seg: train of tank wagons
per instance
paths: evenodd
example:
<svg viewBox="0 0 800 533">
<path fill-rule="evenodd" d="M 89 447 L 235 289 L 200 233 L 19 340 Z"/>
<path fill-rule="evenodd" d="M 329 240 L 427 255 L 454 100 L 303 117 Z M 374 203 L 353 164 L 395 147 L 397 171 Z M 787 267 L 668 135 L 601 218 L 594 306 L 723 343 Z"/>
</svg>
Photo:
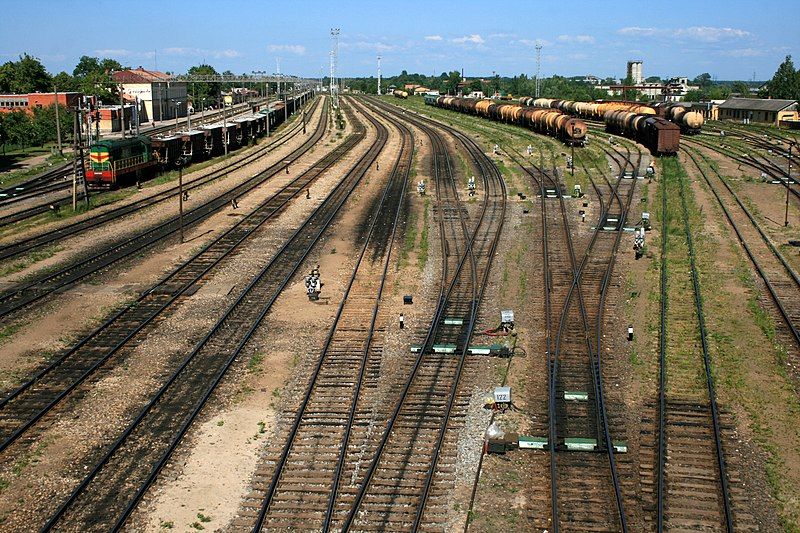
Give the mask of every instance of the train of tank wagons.
<svg viewBox="0 0 800 533">
<path fill-rule="evenodd" d="M 539 133 L 553 136 L 570 145 L 583 145 L 586 139 L 587 126 L 585 120 L 602 120 L 608 132 L 628 137 L 645 146 L 655 155 L 674 155 L 679 149 L 681 132 L 691 134 L 699 132 L 703 122 L 702 114 L 689 110 L 679 103 L 664 103 L 651 106 L 628 102 L 579 102 L 555 99 L 522 97 L 517 104 L 498 103 L 492 100 L 481 100 L 432 95 L 426 95 L 425 100 L 426 104 L 527 127 Z"/>
<path fill-rule="evenodd" d="M 110 189 L 151 179 L 157 172 L 180 168 L 196 162 L 223 154 L 226 150 L 231 151 L 247 145 L 268 131 L 267 120 L 271 132 L 283 122 L 285 116 L 292 113 L 313 96 L 313 92 L 305 92 L 286 102 L 275 102 L 248 115 L 240 116 L 198 127 L 190 130 L 152 136 L 143 135 L 122 139 L 106 139 L 91 145 L 85 176 L 89 187 L 96 189 Z"/>
</svg>

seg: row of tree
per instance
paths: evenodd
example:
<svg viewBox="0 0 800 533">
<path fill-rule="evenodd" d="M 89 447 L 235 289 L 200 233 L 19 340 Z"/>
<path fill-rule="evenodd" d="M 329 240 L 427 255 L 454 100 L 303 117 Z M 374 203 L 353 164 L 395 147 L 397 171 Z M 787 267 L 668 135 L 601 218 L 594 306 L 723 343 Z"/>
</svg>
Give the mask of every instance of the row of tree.
<svg viewBox="0 0 800 533">
<path fill-rule="evenodd" d="M 699 88 L 686 93 L 685 101 L 699 101 L 719 99 L 726 99 L 732 95 L 748 97 L 756 91 L 757 96 L 763 98 L 779 98 L 800 100 L 800 70 L 795 70 L 791 56 L 787 56 L 771 80 L 761 87 L 745 81 L 715 82 L 709 73 L 702 73 L 689 82 Z M 417 84 L 444 94 L 457 94 L 461 88 L 464 92 L 481 91 L 485 94 L 492 94 L 496 91 L 517 96 L 527 96 L 534 95 L 536 82 L 535 77 L 530 78 L 525 74 L 509 77 L 494 76 L 490 78 L 473 79 L 465 86 L 461 85 L 462 77 L 458 71 L 444 72 L 439 76 L 430 76 L 402 71 L 401 75 L 382 78 L 383 90 L 392 85 L 402 88 L 407 84 Z M 584 81 L 582 77 L 563 77 L 558 75 L 540 80 L 540 94 L 544 97 L 577 100 L 588 100 L 608 98 L 607 93 Z M 348 78 L 347 85 L 356 90 L 375 94 L 377 90 L 377 79 L 373 77 L 367 78 Z M 645 96 L 639 91 L 626 95 L 626 97 L 646 100 Z M 651 83 L 662 83 L 662 77 L 652 76 L 645 80 Z M 607 78 L 601 82 L 605 85 L 615 84 L 617 80 Z M 623 84 L 632 85 L 632 80 L 622 80 Z"/>
<path fill-rule="evenodd" d="M 52 105 L 47 107 L 33 109 L 32 115 L 24 111 L 19 110 L 8 113 L 0 113 L 0 143 L 5 151 L 5 144 L 11 144 L 21 148 L 33 146 L 41 146 L 48 142 L 57 140 L 56 107 Z M 72 138 L 74 115 L 74 111 L 70 111 L 66 107 L 59 105 L 58 110 L 62 142 L 66 142 L 68 138 Z"/>
</svg>

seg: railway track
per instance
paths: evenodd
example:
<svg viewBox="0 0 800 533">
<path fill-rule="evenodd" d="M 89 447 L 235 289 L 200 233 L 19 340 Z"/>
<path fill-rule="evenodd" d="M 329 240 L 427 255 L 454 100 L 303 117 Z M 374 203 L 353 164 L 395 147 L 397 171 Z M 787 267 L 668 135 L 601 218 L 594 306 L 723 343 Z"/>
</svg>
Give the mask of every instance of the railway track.
<svg viewBox="0 0 800 533">
<path fill-rule="evenodd" d="M 660 180 L 661 208 L 661 238 L 659 369 L 658 404 L 656 408 L 655 443 L 652 460 L 654 474 L 646 479 L 654 498 L 654 518 L 649 525 L 657 531 L 674 530 L 743 531 L 756 529 L 744 519 L 735 522 L 734 509 L 744 510 L 748 498 L 742 490 L 734 496 L 729 477 L 739 478 L 739 473 L 730 473 L 724 445 L 723 425 L 717 403 L 708 345 L 700 284 L 696 264 L 684 179 L 664 172 Z M 680 196 L 680 216 L 668 210 L 670 193 Z M 646 452 L 642 462 L 647 462 Z M 674 264 L 680 268 L 670 268 Z"/>
<path fill-rule="evenodd" d="M 615 184 L 608 183 L 607 195 L 591 180 L 601 204 L 597 225 L 591 235 L 582 258 L 576 254 L 559 181 L 551 174 L 536 166 L 523 166 L 539 188 L 543 213 L 542 221 L 546 323 L 545 350 L 548 357 L 548 386 L 547 415 L 532 429 L 548 435 L 549 452 L 550 510 L 539 509 L 541 520 L 536 527 L 582 531 L 626 531 L 627 525 L 603 388 L 602 362 L 600 358 L 603 314 L 606 294 L 617 248 L 633 194 L 634 179 L 624 179 L 624 163 Z M 548 204 L 557 201 L 560 209 L 550 211 Z M 612 212 L 620 218 L 609 226 Z M 560 238 L 552 238 L 553 233 L 560 234 Z M 538 469 L 538 475 L 544 475 L 544 470 Z M 542 520 L 549 514 L 550 521 Z"/>
<path fill-rule="evenodd" d="M 196 346 L 110 447 L 106 448 L 98 461 L 93 460 L 85 477 L 48 520 L 43 529 L 47 531 L 67 525 L 77 525 L 82 530 L 119 530 L 141 498 L 148 489 L 230 367 L 245 347 L 283 289 L 290 281 L 315 244 L 333 221 L 375 160 L 387 139 L 379 134 L 379 138 L 349 170 L 341 182 L 252 281 L 211 330 Z M 362 133 L 365 125 L 355 120 L 355 129 Z"/>
<path fill-rule="evenodd" d="M 13 208 L 15 204 L 43 195 L 70 189 L 72 185 L 72 163 L 68 163 L 56 169 L 51 170 L 15 186 L 0 191 L 0 209 Z M 72 197 L 57 198 L 10 213 L 0 216 L 0 228 L 50 211 L 52 206 L 57 208 L 70 202 Z M 151 136 L 177 129 L 175 124 L 169 124 L 148 130 L 143 134 Z M 195 125 L 210 123 L 219 119 L 222 115 L 222 110 L 210 114 L 196 121 Z M 233 118 L 250 110 L 250 103 L 231 111 Z M 78 184 L 79 189 L 78 200 L 83 199 L 83 184 Z"/>
<path fill-rule="evenodd" d="M 131 256 L 177 233 L 180 227 L 180 219 L 174 217 L 129 237 L 94 251 L 89 255 L 79 257 L 54 271 L 33 277 L 0 294 L 0 317 L 5 317 L 55 292 L 63 289 L 107 267 Z M 186 228 L 204 220 L 221 209 L 229 205 L 231 201 L 254 189 L 287 167 L 284 161 L 274 164 L 218 196 L 184 213 L 183 223 Z M 77 224 L 49 232 L 45 238 L 45 242 L 53 242 L 65 234 L 70 235 L 132 212 L 146 205 L 151 206 L 173 197 L 177 192 L 177 187 L 143 200 L 137 205 L 124 206 Z M 291 160 L 298 158 L 314 147 L 323 134 L 325 127 L 321 121 L 312 136 L 287 157 Z M 236 162 L 234 168 L 240 168 L 252 160 Z M 232 170 L 228 168 L 217 171 L 221 174 Z M 25 246 L 34 247 L 29 241 Z M 201 186 L 196 181 L 192 186 Z M 35 245 L 43 245 L 41 240 Z"/>
<path fill-rule="evenodd" d="M 399 113 L 392 105 L 376 104 L 380 109 L 385 110 L 421 129 L 431 139 L 437 199 L 437 213 L 442 245 L 443 271 L 439 305 L 383 433 L 380 438 L 367 445 L 367 451 L 351 452 L 346 458 L 346 474 L 354 481 L 347 491 L 340 489 L 342 498 L 334 514 L 334 523 L 343 530 L 386 529 L 392 530 L 445 529 L 448 512 L 447 500 L 452 481 L 457 429 L 463 425 L 464 410 L 468 397 L 459 392 L 459 382 L 467 361 L 467 348 L 505 214 L 505 185 L 493 164 L 473 141 L 457 131 L 430 120 Z M 473 222 L 468 221 L 453 178 L 448 152 L 439 128 L 448 132 L 466 149 L 481 177 L 482 201 Z M 366 468 L 357 468 L 362 456 L 371 458 Z M 457 236 L 458 241 L 451 241 L 450 236 Z"/>
<path fill-rule="evenodd" d="M 104 211 L 86 219 L 1 246 L 0 247 L 0 260 L 5 260 L 36 249 L 49 245 L 66 238 L 86 231 L 135 212 L 143 208 L 153 206 L 173 198 L 178 194 L 179 189 L 177 185 L 165 190 L 148 196 L 134 202 Z M 184 191 L 191 191 L 231 172 L 239 169 L 255 161 L 280 145 L 298 135 L 302 128 L 300 123 L 296 122 L 293 126 L 278 137 L 254 151 L 234 160 L 225 168 L 212 171 L 187 181 L 184 185 Z M 310 111 L 312 115 L 318 104 L 318 99 Z"/>
<path fill-rule="evenodd" d="M 711 165 L 707 157 L 700 150 L 690 149 L 683 149 L 713 194 L 757 274 L 767 290 L 776 313 L 781 318 L 779 330 L 796 349 L 800 349 L 800 277 L 766 233 L 753 215 L 724 177 Z"/>
<path fill-rule="evenodd" d="M 414 148 L 412 131 L 392 118 L 391 123 L 400 131 L 402 145 L 376 209 L 370 216 L 367 233 L 342 300 L 296 413 L 291 422 L 281 433 L 284 445 L 273 449 L 268 461 L 272 476 L 257 476 L 247 508 L 255 515 L 246 527 L 255 531 L 270 531 L 302 528 L 328 531 L 331 525 L 339 486 L 348 484 L 342 481 L 346 451 L 353 442 L 362 439 L 369 426 L 371 400 L 361 395 L 375 395 L 382 350 L 383 321 L 379 320 L 379 312 L 412 161 Z"/>
<path fill-rule="evenodd" d="M 788 172 L 764 156 L 755 155 L 751 153 L 738 154 L 728 146 L 722 147 L 705 139 L 692 139 L 687 143 L 695 147 L 699 146 L 714 151 L 731 159 L 737 162 L 741 165 L 746 165 L 763 173 L 773 179 L 783 182 L 797 202 L 800 197 L 800 188 L 792 186 L 800 183 L 795 175 L 790 178 Z M 791 179 L 791 183 L 787 182 Z"/>
<path fill-rule="evenodd" d="M 623 178 L 626 165 L 631 167 L 630 177 L 637 176 L 642 154 L 636 164 L 632 163 L 629 155 L 622 157 L 618 181 L 613 185 L 605 180 L 608 187 L 606 194 L 591 181 L 601 203 L 601 212 L 597 227 L 580 264 L 576 266 L 560 183 L 550 174 L 535 166 L 521 165 L 532 178 L 540 192 L 543 212 L 543 256 L 554 258 L 544 269 L 545 305 L 548 335 L 546 354 L 561 349 L 564 360 L 573 355 L 563 376 L 556 374 L 549 381 L 563 394 L 566 382 L 575 379 L 593 400 L 567 414 L 563 412 L 553 413 L 555 442 L 559 442 L 559 453 L 550 454 L 553 461 L 549 476 L 543 468 L 533 474 L 553 480 L 549 502 L 539 497 L 541 490 L 532 490 L 531 500 L 537 500 L 539 513 L 534 513 L 534 528 L 545 530 L 611 531 L 626 530 L 626 520 L 622 500 L 622 491 L 615 467 L 614 449 L 602 391 L 601 365 L 603 312 L 615 257 L 633 196 L 635 179 Z M 566 440 L 558 436 L 564 431 L 574 431 L 580 433 L 588 430 L 600 453 L 565 452 Z M 534 421 L 534 433 L 548 434 L 548 426 L 541 424 L 549 418 L 545 416 Z M 614 431 L 624 435 L 624 416 L 615 416 Z M 556 306 L 562 313 L 552 311 L 551 296 L 564 298 L 564 308 Z M 553 323 L 579 326 L 571 331 L 553 331 Z M 559 197 L 560 211 L 549 211 L 546 205 Z M 548 238 L 548 226 L 561 234 L 561 240 Z M 626 468 L 627 477 L 632 478 L 633 465 L 628 460 Z M 570 297 L 563 293 L 573 291 L 579 295 L 570 303 Z M 564 310 L 572 310 L 572 316 L 561 316 Z M 555 347 L 563 338 L 568 339 L 563 346 Z M 586 358 L 587 353 L 594 356 L 594 362 Z M 561 406 L 567 404 L 561 395 Z M 617 155 L 606 151 L 609 157 Z M 550 405 L 560 403 L 556 399 Z"/>
<path fill-rule="evenodd" d="M 255 235 L 258 229 L 281 213 L 288 204 L 311 185 L 317 178 L 354 147 L 364 136 L 354 135 L 312 165 L 307 171 L 292 179 L 222 235 L 207 245 L 161 281 L 146 291 L 136 300 L 121 310 L 90 334 L 58 357 L 0 401 L 0 453 L 4 450 L 64 399 L 77 387 L 101 368 L 108 365 L 110 360 L 146 334 L 146 328 L 156 320 L 160 320 L 177 308 L 186 297 L 199 289 L 213 272 Z"/>
</svg>

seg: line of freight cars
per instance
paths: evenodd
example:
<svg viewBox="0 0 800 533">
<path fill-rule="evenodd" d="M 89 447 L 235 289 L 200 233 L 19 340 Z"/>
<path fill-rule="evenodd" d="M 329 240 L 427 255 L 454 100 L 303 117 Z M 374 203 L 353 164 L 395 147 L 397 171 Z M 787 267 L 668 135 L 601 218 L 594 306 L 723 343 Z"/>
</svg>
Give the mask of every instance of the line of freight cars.
<svg viewBox="0 0 800 533">
<path fill-rule="evenodd" d="M 90 155 L 85 174 L 89 187 L 97 189 L 105 189 L 128 185 L 152 178 L 157 172 L 185 166 L 224 153 L 226 144 L 229 151 L 245 146 L 268 131 L 267 124 L 269 119 L 269 132 L 283 123 L 285 115 L 292 113 L 313 96 L 313 92 L 306 92 L 286 103 L 276 102 L 250 115 L 235 117 L 228 120 L 200 126 L 195 129 L 150 137 L 144 135 L 123 139 L 106 139 L 90 146 Z"/>
<path fill-rule="evenodd" d="M 649 106 L 626 102 L 581 102 L 543 98 L 525 98 L 520 98 L 520 105 L 531 105 L 537 108 L 554 109 L 590 120 L 603 120 L 606 131 L 628 137 L 644 145 L 655 155 L 674 155 L 679 150 L 681 127 L 677 124 L 657 115 L 656 110 Z M 679 116 L 686 119 L 686 115 L 693 115 L 698 113 L 687 113 L 685 111 Z"/>
<path fill-rule="evenodd" d="M 704 122 L 704 118 L 702 114 L 696 111 L 691 111 L 690 106 L 684 103 L 677 102 L 659 102 L 652 105 L 645 105 L 637 103 L 612 101 L 606 102 L 581 102 L 544 98 L 536 98 L 524 97 L 519 99 L 521 105 L 526 105 L 545 108 L 554 108 L 573 115 L 577 115 L 586 119 L 602 120 L 608 111 L 626 111 L 641 114 L 652 115 L 664 118 L 678 125 L 684 134 L 694 134 L 699 133 Z"/>
<path fill-rule="evenodd" d="M 555 109 L 545 109 L 500 103 L 487 99 L 480 100 L 474 99 L 432 95 L 425 95 L 425 104 L 480 116 L 503 122 L 517 124 L 531 129 L 539 133 L 553 136 L 568 144 L 581 146 L 585 142 L 587 127 L 583 120 L 575 118 Z"/>
</svg>

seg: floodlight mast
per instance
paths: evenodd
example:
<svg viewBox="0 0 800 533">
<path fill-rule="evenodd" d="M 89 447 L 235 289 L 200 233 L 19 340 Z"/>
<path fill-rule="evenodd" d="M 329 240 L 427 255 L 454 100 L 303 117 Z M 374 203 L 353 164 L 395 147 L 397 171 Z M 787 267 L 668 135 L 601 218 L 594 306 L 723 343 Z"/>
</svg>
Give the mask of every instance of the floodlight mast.
<svg viewBox="0 0 800 533">
<path fill-rule="evenodd" d="M 381 96 L 381 56 L 379 56 L 381 55 L 377 56 L 377 66 L 378 82 L 377 95 Z"/>
<path fill-rule="evenodd" d="M 333 43 L 331 55 L 331 70 L 330 91 L 334 107 L 338 107 L 339 81 L 337 77 L 338 59 L 338 41 L 340 32 L 340 28 L 331 28 L 331 35 Z"/>
</svg>

